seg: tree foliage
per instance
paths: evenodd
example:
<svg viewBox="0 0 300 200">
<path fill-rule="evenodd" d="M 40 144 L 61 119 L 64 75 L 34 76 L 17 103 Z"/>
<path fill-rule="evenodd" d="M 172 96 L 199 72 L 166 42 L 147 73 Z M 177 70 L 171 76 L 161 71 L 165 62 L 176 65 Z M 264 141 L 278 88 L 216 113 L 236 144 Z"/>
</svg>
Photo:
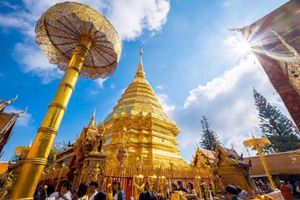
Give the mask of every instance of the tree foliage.
<svg viewBox="0 0 300 200">
<path fill-rule="evenodd" d="M 204 115 L 201 121 L 202 127 L 202 131 L 200 144 L 202 148 L 209 150 L 215 151 L 218 144 L 220 144 L 220 142 L 218 136 L 215 131 L 211 128 L 209 123 L 206 117 Z"/>
<path fill-rule="evenodd" d="M 300 139 L 298 130 L 290 119 L 283 114 L 281 112 L 277 107 L 270 104 L 263 95 L 259 93 L 253 88 L 253 93 L 256 107 L 258 111 L 259 125 L 263 136 L 268 138 L 272 144 L 268 150 L 270 152 L 283 152 L 291 150 L 300 149 Z"/>
</svg>

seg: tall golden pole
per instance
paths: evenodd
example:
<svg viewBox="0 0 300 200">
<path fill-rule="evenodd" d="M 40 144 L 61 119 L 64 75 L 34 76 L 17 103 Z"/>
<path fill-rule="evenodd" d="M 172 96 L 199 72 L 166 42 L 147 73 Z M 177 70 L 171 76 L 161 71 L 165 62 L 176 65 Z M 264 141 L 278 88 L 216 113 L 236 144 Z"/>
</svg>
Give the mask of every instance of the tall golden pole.
<svg viewBox="0 0 300 200">
<path fill-rule="evenodd" d="M 59 127 L 68 104 L 70 98 L 73 91 L 84 62 L 84 58 L 91 44 L 91 40 L 88 38 L 82 38 L 81 42 L 75 49 L 72 57 L 70 61 L 63 79 L 59 85 L 58 89 L 54 98 L 51 104 L 49 105 L 48 110 L 40 127 L 38 130 L 37 135 L 31 147 L 28 155 L 26 159 L 23 164 L 20 174 L 20 176 L 15 186 L 12 194 L 11 199 L 31 199 L 36 189 L 34 186 L 36 186 L 40 178 L 40 174 L 41 174 L 44 168 L 47 163 L 47 159 L 50 152 Z"/>
<path fill-rule="evenodd" d="M 269 140 L 266 138 L 255 138 L 253 134 L 252 137 L 252 139 L 249 139 L 243 142 L 245 146 L 254 147 L 258 153 L 259 157 L 264 168 L 266 174 L 268 178 L 272 189 L 275 190 L 276 188 L 276 186 L 270 173 L 270 171 L 265 159 L 262 153 L 262 148 L 267 146 L 271 144 Z"/>
<path fill-rule="evenodd" d="M 262 153 L 262 149 L 257 145 L 255 147 L 257 151 L 263 166 L 265 171 L 270 183 L 272 189 L 275 190 L 276 188 L 275 184 L 271 175 L 270 172 L 269 168 L 264 157 Z"/>
<path fill-rule="evenodd" d="M 64 163 L 63 163 L 61 167 L 62 167 L 60 171 L 59 175 L 55 189 L 56 191 L 58 188 L 59 184 L 64 168 L 66 167 Z"/>
<path fill-rule="evenodd" d="M 116 31 L 106 18 L 89 6 L 80 3 L 70 2 L 65 2 L 56 4 L 48 9 L 39 20 L 36 27 L 37 41 L 43 51 L 48 57 L 50 63 L 58 65 L 61 69 L 66 71 L 64 76 L 52 101 L 37 133 L 36 137 L 27 157 L 23 162 L 20 174 L 14 187 L 10 199 L 33 199 L 33 195 L 43 170 L 47 162 L 52 146 L 76 83 L 79 75 L 94 79 L 99 77 L 104 78 L 113 73 L 117 65 L 121 52 L 121 43 Z"/>
</svg>

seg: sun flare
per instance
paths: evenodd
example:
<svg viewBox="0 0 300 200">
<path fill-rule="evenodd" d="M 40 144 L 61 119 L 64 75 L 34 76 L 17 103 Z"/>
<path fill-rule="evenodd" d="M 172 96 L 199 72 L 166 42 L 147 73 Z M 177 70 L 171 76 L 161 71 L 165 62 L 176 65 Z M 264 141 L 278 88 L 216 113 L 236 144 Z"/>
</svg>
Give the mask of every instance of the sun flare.
<svg viewBox="0 0 300 200">
<path fill-rule="evenodd" d="M 251 51 L 251 47 L 249 43 L 243 38 L 239 36 L 235 35 L 230 37 L 226 40 L 226 42 L 231 48 L 234 55 L 239 57 L 239 58 L 247 56 Z"/>
</svg>

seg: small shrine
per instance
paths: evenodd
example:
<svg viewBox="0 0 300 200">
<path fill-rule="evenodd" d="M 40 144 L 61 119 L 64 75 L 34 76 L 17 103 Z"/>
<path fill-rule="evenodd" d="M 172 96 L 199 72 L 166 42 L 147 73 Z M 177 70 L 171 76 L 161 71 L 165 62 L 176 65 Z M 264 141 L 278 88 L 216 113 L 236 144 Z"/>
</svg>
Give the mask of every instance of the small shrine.
<svg viewBox="0 0 300 200">
<path fill-rule="evenodd" d="M 215 151 L 211 151 L 199 148 L 196 149 L 195 155 L 192 161 L 192 166 L 195 167 L 199 174 L 203 179 L 207 180 L 214 194 L 221 193 L 226 185 L 230 184 L 239 186 L 243 188 L 249 192 L 252 191 L 251 183 L 249 173 L 250 163 L 242 158 L 234 149 L 229 149 L 218 145 Z"/>
</svg>

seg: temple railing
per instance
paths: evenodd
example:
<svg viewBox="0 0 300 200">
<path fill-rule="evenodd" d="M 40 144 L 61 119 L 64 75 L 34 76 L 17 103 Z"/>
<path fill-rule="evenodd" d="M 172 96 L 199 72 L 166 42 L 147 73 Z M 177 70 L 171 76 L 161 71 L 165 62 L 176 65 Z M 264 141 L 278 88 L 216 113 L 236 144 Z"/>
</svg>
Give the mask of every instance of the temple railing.
<svg viewBox="0 0 300 200">
<path fill-rule="evenodd" d="M 196 172 L 193 168 L 189 166 L 185 167 L 172 167 L 174 168 L 166 167 L 157 167 L 155 168 L 152 166 L 143 165 L 141 168 L 137 169 L 136 167 L 132 166 L 127 166 L 111 165 L 107 165 L 105 169 L 105 174 L 106 176 L 119 177 L 132 177 L 136 175 L 142 174 L 145 178 L 146 177 L 154 175 L 159 176 L 164 176 L 167 178 L 171 178 L 175 177 L 180 178 L 193 178 L 196 176 Z M 208 177 L 208 175 L 206 174 L 201 174 L 200 176 L 204 177 Z"/>
</svg>

